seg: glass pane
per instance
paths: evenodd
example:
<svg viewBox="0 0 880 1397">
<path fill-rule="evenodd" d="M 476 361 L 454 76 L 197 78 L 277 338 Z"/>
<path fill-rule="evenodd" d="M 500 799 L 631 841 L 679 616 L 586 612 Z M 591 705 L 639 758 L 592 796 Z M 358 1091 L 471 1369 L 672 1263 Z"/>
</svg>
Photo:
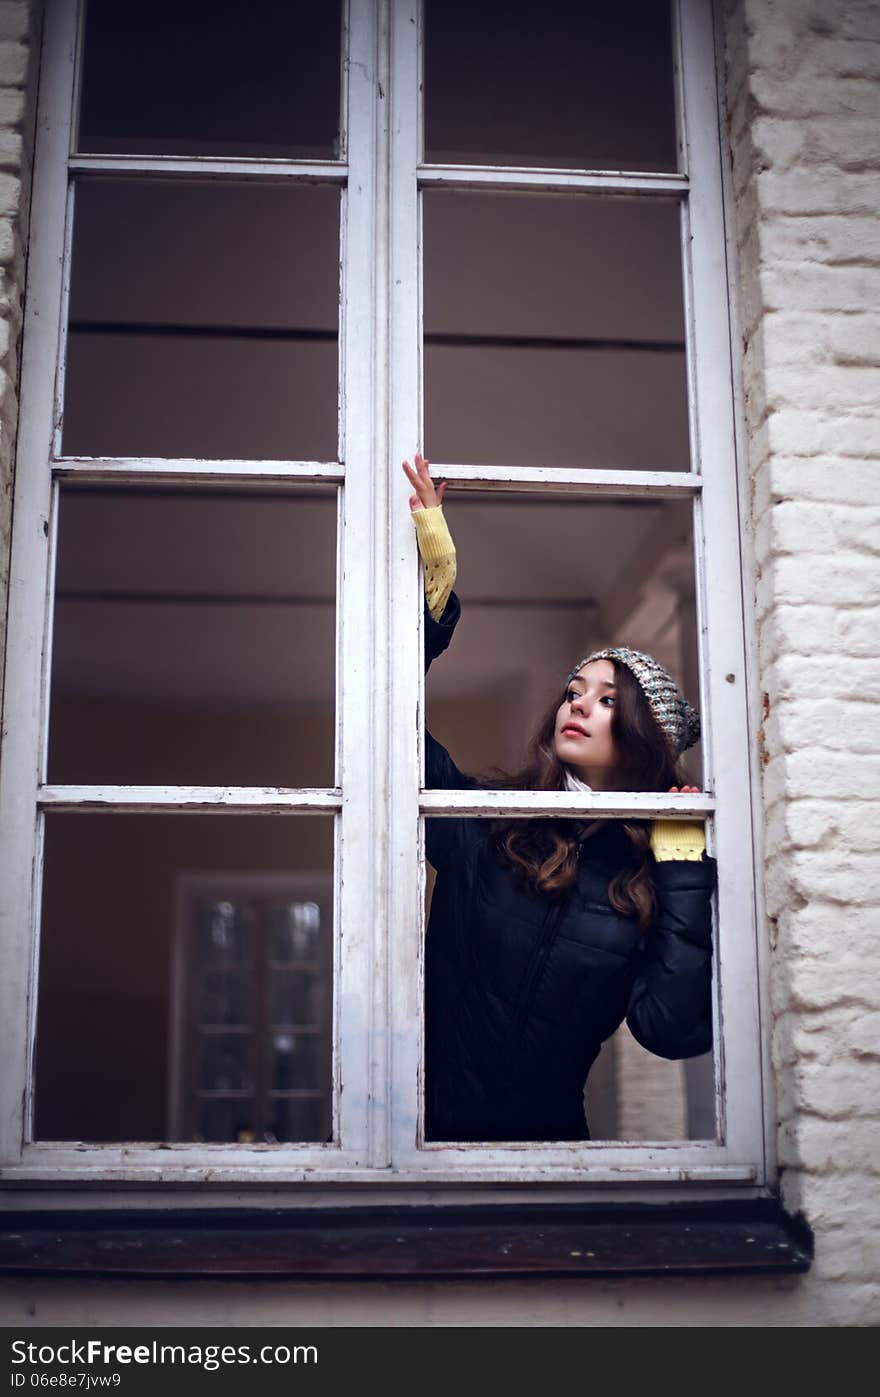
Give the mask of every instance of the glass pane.
<svg viewBox="0 0 880 1397">
<path fill-rule="evenodd" d="M 322 1035 L 300 1032 L 274 1032 L 269 1040 L 271 1088 L 274 1092 L 294 1089 L 314 1089 L 326 1076 L 329 1070 L 328 1044 Z"/>
<path fill-rule="evenodd" d="M 272 1022 L 278 1025 L 292 1025 L 298 1027 L 311 1027 L 319 1025 L 324 1017 L 323 994 L 324 987 L 320 977 L 310 972 L 286 971 L 274 967 L 272 972 L 270 1010 Z"/>
<path fill-rule="evenodd" d="M 686 892 L 663 884 L 660 866 L 642 854 L 648 827 L 621 822 L 444 820 L 427 821 L 427 854 L 438 862 L 427 917 L 425 981 L 425 1137 L 427 1141 L 660 1141 L 715 1137 L 715 1099 L 711 1033 L 710 870 L 703 864 L 674 866 L 697 869 Z M 637 901 L 647 885 L 655 887 L 656 909 L 641 927 Z M 612 882 L 622 870 L 639 875 L 639 885 L 615 890 Z"/>
<path fill-rule="evenodd" d="M 296 902 L 274 906 L 270 914 L 272 959 L 279 962 L 311 960 L 315 957 L 320 939 L 321 909 L 315 902 Z"/>
<path fill-rule="evenodd" d="M 233 1025 L 242 1026 L 253 1023 L 254 1014 L 255 984 L 251 971 L 244 972 L 236 968 L 222 972 L 205 971 L 201 987 L 201 999 L 198 1016 L 203 1025 Z"/>
<path fill-rule="evenodd" d="M 338 157 L 341 7 L 338 0 L 284 0 L 251 0 L 247 7 L 225 0 L 88 0 L 78 149 L 85 152 L 308 158 Z"/>
<path fill-rule="evenodd" d="M 649 825 L 567 821 L 505 822 L 504 831 L 521 831 L 523 844 L 503 850 L 495 821 L 428 819 L 425 854 L 437 877 L 429 882 L 430 912 L 426 950 L 427 1139 L 584 1139 L 665 1139 L 712 1138 L 716 1126 L 712 1058 L 686 1023 L 667 1045 L 649 1023 L 645 1048 L 621 1025 L 631 1010 L 643 947 L 651 953 L 656 917 L 639 926 L 637 904 L 612 905 L 611 884 L 630 865 L 641 868 Z M 568 673 L 596 650 L 619 645 L 654 657 L 694 707 L 700 706 L 691 504 L 687 501 L 608 501 L 470 493 L 449 497 L 444 509 L 457 547 L 461 616 L 448 650 L 433 663 L 427 679 L 428 729 L 460 769 L 488 786 L 563 790 L 569 775 L 596 789 L 668 790 L 672 784 L 704 785 L 700 742 L 685 749 L 677 771 L 660 722 L 676 732 L 677 707 L 652 708 L 637 682 L 606 659 L 586 673 L 616 684 L 617 692 L 576 681 L 571 730 L 558 726 Z M 452 772 L 434 746 L 427 744 L 426 784 L 450 786 Z M 708 993 L 707 960 L 694 983 L 702 996 Z"/>
<path fill-rule="evenodd" d="M 252 183 L 83 179 L 77 183 L 62 448 L 67 455 L 335 460 L 337 455 L 337 370 L 339 193 L 328 187 Z"/>
<path fill-rule="evenodd" d="M 252 1035 L 220 1035 L 202 1032 L 199 1043 L 199 1059 L 198 1086 L 201 1091 L 238 1091 L 250 1093 L 254 1092 L 253 1049 Z"/>
<path fill-rule="evenodd" d="M 435 163 L 472 163 L 603 169 L 674 171 L 677 166 L 672 54 L 668 0 L 627 0 L 614 4 L 586 4 L 581 0 L 550 0 L 540 5 L 531 0 L 426 0 L 425 77 L 425 159 Z"/>
<path fill-rule="evenodd" d="M 36 1135 L 37 1139 L 227 1141 L 328 1138 L 331 1105 L 333 934 L 332 928 L 333 822 L 330 818 L 99 814 L 47 815 L 39 984 L 36 1077 Z M 274 1028 L 270 908 L 280 900 L 312 902 L 320 907 L 321 940 L 311 964 L 312 1005 L 320 1008 L 308 1031 Z M 275 1090 L 305 1089 L 317 1103 L 309 1117 L 316 1133 L 278 1124 Z M 213 924 L 230 934 L 221 956 L 206 929 Z M 211 914 L 226 903 L 236 909 L 236 916 Z"/>
<path fill-rule="evenodd" d="M 198 1127 L 194 1139 L 208 1143 L 251 1143 L 255 1137 L 253 1128 L 254 1112 L 253 1100 L 249 1098 L 239 1099 L 208 1098 L 200 1101 Z"/>
<path fill-rule="evenodd" d="M 474 774 L 521 769 L 540 714 L 559 698 L 564 678 L 579 659 L 604 646 L 623 645 L 649 653 L 665 666 L 693 706 L 700 706 L 691 506 L 688 501 L 635 500 L 598 502 L 548 495 L 448 494 L 444 510 L 458 550 L 457 590 L 463 613 L 448 651 L 432 665 L 427 684 L 428 723 L 433 735 L 452 751 L 461 769 Z M 686 783 L 702 785 L 701 745 L 687 749 L 683 761 Z"/>
<path fill-rule="evenodd" d="M 301 1096 L 277 1098 L 272 1101 L 274 1133 L 279 1142 L 321 1140 L 329 1138 L 330 1120 L 326 1100 L 321 1097 L 305 1094 Z"/>
<path fill-rule="evenodd" d="M 424 192 L 425 431 L 427 455 L 438 462 L 674 470 L 690 468 L 679 214 L 675 201 Z"/>
<path fill-rule="evenodd" d="M 254 918 L 250 907 L 239 907 L 227 900 L 204 903 L 199 912 L 199 957 L 206 962 L 252 962 L 254 951 Z M 214 981 L 219 981 L 221 977 L 213 976 Z"/>
<path fill-rule="evenodd" d="M 283 495 L 207 491 L 70 489 L 62 490 L 54 626 L 49 755 L 50 780 L 69 783 L 283 785 L 333 785 L 336 493 L 302 487 Z"/>
</svg>

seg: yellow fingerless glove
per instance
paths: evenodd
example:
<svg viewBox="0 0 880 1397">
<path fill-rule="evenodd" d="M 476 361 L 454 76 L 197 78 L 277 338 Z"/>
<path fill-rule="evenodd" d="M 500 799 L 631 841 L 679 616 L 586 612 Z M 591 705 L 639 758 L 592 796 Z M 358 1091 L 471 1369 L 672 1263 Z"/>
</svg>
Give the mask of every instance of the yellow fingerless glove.
<svg viewBox="0 0 880 1397">
<path fill-rule="evenodd" d="M 454 586 L 457 573 L 456 549 L 444 517 L 441 504 L 431 508 L 413 511 L 412 516 L 416 531 L 417 541 L 424 570 L 425 594 L 431 616 L 437 621 L 442 614 Z"/>
<path fill-rule="evenodd" d="M 651 848 L 657 862 L 674 861 L 700 861 L 706 848 L 704 824 L 690 821 L 658 820 L 653 822 L 650 840 Z"/>
</svg>

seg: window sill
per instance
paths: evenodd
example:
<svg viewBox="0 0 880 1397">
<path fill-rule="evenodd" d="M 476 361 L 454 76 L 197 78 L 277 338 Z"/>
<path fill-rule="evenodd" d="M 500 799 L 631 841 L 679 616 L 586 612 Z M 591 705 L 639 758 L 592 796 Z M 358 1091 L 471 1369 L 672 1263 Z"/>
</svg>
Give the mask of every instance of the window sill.
<svg viewBox="0 0 880 1397">
<path fill-rule="evenodd" d="M 810 1269 L 813 1243 L 806 1225 L 788 1216 L 773 1199 L 681 1205 L 529 1205 L 320 1208 L 293 1210 L 187 1210 L 0 1213 L 0 1272 L 8 1274 L 147 1276 L 274 1277 L 321 1279 L 638 1276 L 743 1273 L 795 1274 Z"/>
</svg>

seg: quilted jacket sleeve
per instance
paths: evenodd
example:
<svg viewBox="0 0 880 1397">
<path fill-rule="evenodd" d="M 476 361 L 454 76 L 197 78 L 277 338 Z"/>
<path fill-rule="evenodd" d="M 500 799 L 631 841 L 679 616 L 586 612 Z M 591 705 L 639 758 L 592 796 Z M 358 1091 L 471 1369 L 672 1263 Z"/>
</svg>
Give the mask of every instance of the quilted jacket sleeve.
<svg viewBox="0 0 880 1397">
<path fill-rule="evenodd" d="M 449 644 L 456 626 L 460 618 L 461 610 L 460 602 L 456 594 L 452 592 L 439 619 L 435 620 L 430 612 L 426 598 L 424 605 L 424 653 L 425 671 L 427 672 L 433 660 L 445 651 Z"/>
<path fill-rule="evenodd" d="M 641 967 L 632 991 L 626 1021 L 634 1037 L 649 1051 L 669 1059 L 686 1058 L 708 1052 L 712 1045 L 711 990 L 711 898 L 716 876 L 716 861 L 704 854 L 700 861 L 672 861 L 655 864 L 654 872 L 658 909 L 654 925 L 645 935 Z"/>
<path fill-rule="evenodd" d="M 428 789 L 467 789 L 474 783 L 458 769 L 447 750 L 426 731 L 425 736 L 425 784 Z M 429 862 L 438 870 L 450 865 L 458 853 L 464 821 L 454 818 L 431 818 L 426 821 L 426 854 Z M 460 615 L 460 604 L 456 594 L 452 593 L 439 620 L 435 620 L 431 615 L 426 601 L 424 614 L 425 668 L 448 647 Z"/>
</svg>

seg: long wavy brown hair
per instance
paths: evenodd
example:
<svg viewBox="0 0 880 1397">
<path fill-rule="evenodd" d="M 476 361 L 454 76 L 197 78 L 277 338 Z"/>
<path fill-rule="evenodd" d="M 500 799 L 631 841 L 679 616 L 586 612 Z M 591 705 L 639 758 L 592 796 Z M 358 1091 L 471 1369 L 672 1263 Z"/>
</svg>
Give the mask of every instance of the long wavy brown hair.
<svg viewBox="0 0 880 1397">
<path fill-rule="evenodd" d="M 652 714 L 637 680 L 626 666 L 612 657 L 617 691 L 610 730 L 618 756 L 615 785 L 620 790 L 661 792 L 682 783 L 680 771 L 663 733 Z M 494 829 L 498 857 L 520 875 L 529 886 L 551 897 L 561 896 L 575 882 L 579 847 L 584 831 L 571 820 L 564 820 L 500 821 Z M 643 933 L 649 929 L 655 913 L 656 903 L 650 848 L 651 821 L 627 820 L 619 822 L 634 849 L 632 862 L 617 873 L 607 888 L 611 906 L 623 915 L 636 917 Z M 567 687 L 543 716 L 529 744 L 526 765 L 515 774 L 493 773 L 491 784 L 511 789 L 548 791 L 565 789 L 565 768 L 554 752 L 556 717 Z M 606 822 L 597 821 L 590 833 Z"/>
</svg>

